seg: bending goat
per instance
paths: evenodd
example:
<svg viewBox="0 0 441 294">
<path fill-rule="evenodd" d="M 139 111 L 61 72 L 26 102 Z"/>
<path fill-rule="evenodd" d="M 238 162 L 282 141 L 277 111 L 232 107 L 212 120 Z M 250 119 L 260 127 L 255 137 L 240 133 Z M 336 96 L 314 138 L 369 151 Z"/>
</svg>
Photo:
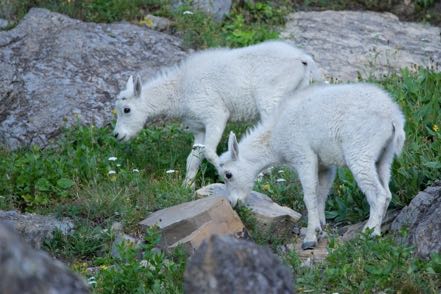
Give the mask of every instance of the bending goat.
<svg viewBox="0 0 441 294">
<path fill-rule="evenodd" d="M 203 156 L 216 165 L 216 149 L 228 121 L 255 120 L 259 118 L 263 120 L 275 109 L 282 97 L 308 85 L 313 80 L 321 79 L 314 61 L 309 55 L 287 43 L 279 41 L 272 41 L 238 49 L 212 49 L 193 54 L 181 64 L 143 85 L 138 77 L 135 82 L 131 76 L 124 90 L 119 93 L 116 104 L 117 122 L 114 131 L 115 137 L 120 140 L 129 140 L 139 132 L 147 121 L 159 116 L 181 119 L 185 126 L 194 136 L 194 146 L 205 146 L 205 148 L 194 148 L 188 157 L 185 183 L 192 185 Z"/>
<path fill-rule="evenodd" d="M 390 170 L 394 155 L 398 155 L 401 151 L 405 139 L 403 114 L 386 92 L 376 86 L 368 84 L 343 84 L 328 86 L 312 86 L 295 94 L 282 101 L 278 112 L 271 118 L 259 125 L 238 143 L 234 134 L 230 134 L 227 152 L 220 157 L 218 172 L 224 179 L 230 194 L 230 201 L 234 204 L 248 195 L 259 172 L 272 165 L 286 164 L 296 170 L 303 188 L 304 200 L 308 213 L 308 223 L 306 235 L 302 245 L 304 249 L 314 247 L 317 242 L 317 235 L 325 224 L 325 203 L 336 174 L 336 166 L 347 166 L 351 171 L 358 185 L 366 196 L 370 206 L 370 216 L 365 228 L 373 228 L 373 234 L 379 235 L 383 218 L 391 199 L 391 193 L 389 189 Z"/>
</svg>

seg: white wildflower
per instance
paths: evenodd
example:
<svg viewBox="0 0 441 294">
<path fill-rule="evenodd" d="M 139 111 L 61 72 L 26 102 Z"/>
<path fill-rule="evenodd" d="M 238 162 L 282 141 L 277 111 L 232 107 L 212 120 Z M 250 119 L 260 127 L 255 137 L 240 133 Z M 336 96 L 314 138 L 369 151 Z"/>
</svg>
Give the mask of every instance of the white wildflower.
<svg viewBox="0 0 441 294">
<path fill-rule="evenodd" d="M 141 267 L 147 268 L 149 264 L 150 263 L 146 260 L 141 260 L 140 262 L 140 266 L 143 266 Z"/>
<path fill-rule="evenodd" d="M 168 174 L 172 174 L 176 172 L 176 170 L 172 169 L 168 170 L 165 172 Z"/>
<path fill-rule="evenodd" d="M 278 178 L 277 180 L 276 178 L 276 182 L 281 183 L 286 182 L 286 180 L 282 178 Z"/>
<path fill-rule="evenodd" d="M 90 285 L 94 285 L 98 282 L 96 282 L 96 279 L 93 275 L 91 278 L 90 276 L 87 280 L 88 284 Z"/>
<path fill-rule="evenodd" d="M 117 167 L 121 167 L 121 164 L 116 164 Z"/>
<path fill-rule="evenodd" d="M 117 157 L 111 156 L 113 157 L 109 157 L 108 160 L 111 161 L 116 161 L 117 159 Z"/>
<path fill-rule="evenodd" d="M 137 173 L 141 172 L 138 170 L 140 169 L 136 169 L 136 168 L 132 170 L 132 172 Z"/>
<path fill-rule="evenodd" d="M 187 11 L 189 10 L 185 11 L 184 10 L 183 15 L 193 15 L 193 12 L 191 11 Z"/>
<path fill-rule="evenodd" d="M 278 170 L 278 173 L 281 174 L 285 172 L 284 170 Z"/>
<path fill-rule="evenodd" d="M 114 170 L 110 170 L 108 173 L 108 175 L 112 175 L 116 174 L 116 171 Z"/>
<path fill-rule="evenodd" d="M 155 266 L 150 263 L 148 262 L 150 261 L 145 260 L 141 260 L 140 262 L 140 266 L 145 267 L 143 268 L 147 268 L 153 271 L 155 270 Z"/>
</svg>

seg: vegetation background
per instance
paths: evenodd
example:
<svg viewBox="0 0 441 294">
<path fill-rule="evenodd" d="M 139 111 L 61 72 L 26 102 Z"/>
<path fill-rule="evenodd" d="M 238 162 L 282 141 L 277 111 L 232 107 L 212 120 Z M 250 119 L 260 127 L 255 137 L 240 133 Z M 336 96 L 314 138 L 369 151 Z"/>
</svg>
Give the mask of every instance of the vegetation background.
<svg viewBox="0 0 441 294">
<path fill-rule="evenodd" d="M 194 199 L 192 191 L 181 186 L 185 167 L 185 159 L 191 148 L 192 137 L 180 129 L 176 122 L 149 126 L 131 143 L 118 144 L 111 134 L 113 124 L 103 128 L 79 125 L 66 131 L 53 147 L 42 149 L 36 146 L 11 152 L 0 148 L 0 209 L 15 209 L 43 214 L 53 213 L 72 218 L 78 229 L 68 237 L 57 233 L 53 240 L 46 242 L 45 249 L 68 264 L 86 277 L 96 293 L 182 293 L 182 278 L 187 256 L 179 249 L 170 256 L 151 250 L 159 241 L 157 231 L 140 232 L 137 223 L 153 211 Z M 283 25 L 287 14 L 297 9 L 345 9 L 352 8 L 385 11 L 392 9 L 394 1 L 359 0 L 318 1 L 235 1 L 231 14 L 221 22 L 216 22 L 202 12 L 182 13 L 190 7 L 174 10 L 167 1 L 151 0 L 0 0 L 0 15 L 6 15 L 17 23 L 31 7 L 43 7 L 87 21 L 98 22 L 128 21 L 148 26 L 147 13 L 167 17 L 173 21 L 171 31 L 182 38 L 188 48 L 201 49 L 221 46 L 240 47 L 279 37 L 277 28 Z M 238 211 L 258 243 L 271 246 L 296 272 L 296 287 L 298 292 L 330 292 L 439 293 L 441 285 L 441 255 L 433 255 L 430 260 L 421 260 L 412 255 L 412 249 L 398 245 L 389 236 L 373 239 L 363 235 L 355 240 L 343 244 L 337 241 L 330 228 L 330 255 L 322 264 L 308 268 L 302 267 L 295 252 L 280 252 L 277 245 L 293 240 L 278 240 L 260 233 L 246 209 L 240 207 Z M 441 177 L 441 74 L 427 69 L 412 68 L 379 81 L 369 80 L 381 85 L 391 93 L 405 112 L 407 141 L 402 155 L 394 162 L 391 186 L 393 197 L 391 208 L 400 208 L 408 204 L 417 193 Z M 326 211 L 328 220 L 335 226 L 357 222 L 366 218 L 369 212 L 367 203 L 347 169 L 340 169 Z M 277 203 L 291 207 L 298 211 L 304 211 L 300 185 L 294 173 L 281 167 L 257 182 L 255 189 L 271 196 Z M 126 233 L 146 236 L 144 255 L 140 263 L 136 258 L 137 252 L 129 246 L 120 245 L 120 258 L 110 255 L 114 235 L 110 229 L 114 221 L 123 222 Z M 401 16 L 406 19 L 440 24 L 440 16 L 436 0 L 418 0 L 413 14 Z M 197 178 L 198 187 L 218 181 L 215 169 L 205 162 Z M 233 130 L 241 136 L 251 124 L 230 124 L 225 134 Z M 225 136 L 217 151 L 222 152 L 226 146 Z M 282 176 L 287 182 L 276 182 Z"/>
</svg>

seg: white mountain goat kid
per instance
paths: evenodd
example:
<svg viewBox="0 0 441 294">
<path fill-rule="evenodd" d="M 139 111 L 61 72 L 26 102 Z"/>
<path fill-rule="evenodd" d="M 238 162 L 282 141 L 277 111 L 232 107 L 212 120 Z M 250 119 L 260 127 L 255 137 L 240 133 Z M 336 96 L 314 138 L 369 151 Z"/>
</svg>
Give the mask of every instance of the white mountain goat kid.
<svg viewBox="0 0 441 294">
<path fill-rule="evenodd" d="M 255 120 L 259 118 L 263 120 L 275 109 L 282 97 L 308 85 L 311 80 L 321 80 L 320 75 L 314 61 L 309 55 L 287 43 L 279 41 L 271 41 L 239 49 L 212 49 L 193 54 L 180 65 L 172 69 L 142 85 L 138 77 L 134 83 L 132 76 L 127 82 L 126 89 L 119 93 L 116 103 L 117 121 L 113 134 L 119 140 L 128 140 L 136 136 L 146 122 L 159 116 L 181 119 L 186 128 L 194 135 L 194 146 L 202 146 L 206 148 L 194 148 L 188 157 L 185 184 L 192 185 L 203 156 L 215 165 L 216 149 L 228 121 Z"/>
<path fill-rule="evenodd" d="M 230 194 L 230 201 L 234 204 L 248 195 L 259 172 L 272 165 L 285 164 L 297 171 L 303 189 L 304 200 L 308 213 L 308 223 L 306 235 L 302 245 L 304 249 L 314 247 L 317 243 L 317 235 L 325 224 L 325 203 L 336 174 L 336 166 L 347 166 L 351 171 L 358 185 L 366 196 L 370 207 L 370 216 L 365 228 L 373 228 L 373 234 L 379 235 L 382 221 L 391 199 L 391 193 L 389 189 L 390 170 L 394 155 L 399 155 L 405 141 L 404 125 L 405 121 L 402 113 L 386 92 L 376 86 L 368 84 L 341 84 L 343 85 L 312 86 L 295 94 L 282 101 L 279 109 L 273 117 L 260 124 L 238 143 L 233 132 L 229 136 L 228 150 L 219 159 L 219 173 L 224 179 Z"/>
</svg>

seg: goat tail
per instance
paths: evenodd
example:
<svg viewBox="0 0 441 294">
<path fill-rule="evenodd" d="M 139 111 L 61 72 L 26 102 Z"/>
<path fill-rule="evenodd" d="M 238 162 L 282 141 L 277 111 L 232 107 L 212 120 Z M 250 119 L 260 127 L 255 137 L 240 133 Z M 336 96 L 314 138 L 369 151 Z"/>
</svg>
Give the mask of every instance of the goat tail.
<svg viewBox="0 0 441 294">
<path fill-rule="evenodd" d="M 404 120 L 401 116 L 400 119 L 394 120 L 392 121 L 393 131 L 393 136 L 392 141 L 394 154 L 397 156 L 400 154 L 403 148 L 405 140 L 404 124 Z"/>
</svg>

